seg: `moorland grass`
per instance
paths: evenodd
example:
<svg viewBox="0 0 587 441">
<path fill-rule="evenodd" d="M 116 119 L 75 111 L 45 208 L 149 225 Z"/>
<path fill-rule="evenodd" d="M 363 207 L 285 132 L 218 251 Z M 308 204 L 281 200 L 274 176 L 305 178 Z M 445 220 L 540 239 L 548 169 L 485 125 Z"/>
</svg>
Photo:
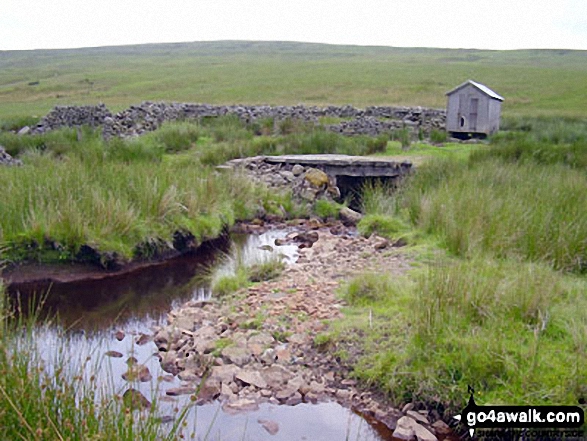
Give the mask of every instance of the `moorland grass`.
<svg viewBox="0 0 587 441">
<path fill-rule="evenodd" d="M 497 261 L 484 257 L 467 260 L 447 261 L 403 278 L 378 275 L 364 275 L 350 282 L 342 292 L 350 306 L 345 313 L 347 318 L 333 326 L 329 340 L 337 342 L 332 348 L 354 365 L 354 376 L 387 392 L 397 403 L 422 402 L 449 413 L 459 411 L 466 401 L 468 384 L 478 392 L 478 402 L 500 404 L 576 404 L 585 400 L 587 373 L 587 325 L 585 281 L 565 276 L 541 264 L 531 264 L 514 261 Z M 346 346 L 363 348 L 360 357 L 349 357 Z"/>
<path fill-rule="evenodd" d="M 445 93 L 468 79 L 473 79 L 488 85 L 506 98 L 503 111 L 507 115 L 548 115 L 585 117 L 585 97 L 587 93 L 587 65 L 584 51 L 538 50 L 502 51 L 348 46 L 283 42 L 242 42 L 226 41 L 147 45 L 67 50 L 9 51 L 0 52 L 0 119 L 12 119 L 19 116 L 44 115 L 55 105 L 92 104 L 103 102 L 114 112 L 145 100 L 158 101 L 200 102 L 218 104 L 250 104 L 295 105 L 301 103 L 310 105 L 351 104 L 358 107 L 374 105 L 403 105 L 445 108 Z"/>
<path fill-rule="evenodd" d="M 587 332 L 585 263 L 587 258 L 587 179 L 584 162 L 585 151 L 583 141 L 576 141 L 571 129 L 568 137 L 555 143 L 546 141 L 537 133 L 506 135 L 494 138 L 489 146 L 478 147 L 467 155 L 431 155 L 404 184 L 398 192 L 382 186 L 366 187 L 363 196 L 364 219 L 358 225 L 365 235 L 375 232 L 394 238 L 408 236 L 418 237 L 430 249 L 448 250 L 449 256 L 437 251 L 426 256 L 427 265 L 415 264 L 419 269 L 400 279 L 384 274 L 364 275 L 350 282 L 341 293 L 349 304 L 344 320 L 335 324 L 322 340 L 328 341 L 328 347 L 352 365 L 358 378 L 387 392 L 397 404 L 420 401 L 441 411 L 458 411 L 466 403 L 468 384 L 478 392 L 477 402 L 507 404 L 576 404 L 585 402 Z M 414 247 L 407 255 L 420 255 Z"/>
<path fill-rule="evenodd" d="M 184 149 L 176 143 L 165 144 L 156 137 L 168 138 L 170 131 L 139 139 L 102 141 L 98 134 L 85 131 L 81 141 L 71 137 L 71 130 L 32 139 L 45 147 L 30 148 L 26 143 L 33 144 L 30 139 L 11 149 L 20 151 L 24 167 L 0 167 L 0 187 L 3 197 L 0 201 L 0 240 L 9 259 L 44 258 L 70 261 L 85 243 L 102 252 L 115 252 L 124 258 L 135 257 L 147 248 L 142 244 L 157 243 L 168 249 L 176 231 L 190 232 L 198 242 L 218 236 L 224 227 L 230 225 L 237 219 L 248 219 L 260 210 L 279 211 L 279 206 L 292 207 L 288 197 L 270 193 L 264 187 L 256 187 L 238 174 L 222 174 L 202 165 L 195 154 L 167 155 L 166 150 L 176 151 Z"/>
<path fill-rule="evenodd" d="M 427 163 L 425 172 L 416 174 L 402 195 L 399 208 L 407 210 L 413 224 L 424 231 L 439 236 L 450 253 L 463 257 L 470 257 L 480 252 L 498 258 L 510 258 L 544 263 L 558 270 L 580 272 L 586 271 L 587 253 L 587 178 L 583 171 L 575 170 L 560 164 L 544 166 L 533 163 L 513 164 L 493 159 L 478 163 L 449 165 L 445 160 Z"/>
</svg>

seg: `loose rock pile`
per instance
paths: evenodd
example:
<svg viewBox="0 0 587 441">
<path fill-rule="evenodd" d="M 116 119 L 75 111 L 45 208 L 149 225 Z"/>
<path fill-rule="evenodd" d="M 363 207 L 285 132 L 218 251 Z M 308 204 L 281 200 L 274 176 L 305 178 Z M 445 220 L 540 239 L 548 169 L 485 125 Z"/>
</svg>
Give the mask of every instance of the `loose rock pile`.
<svg viewBox="0 0 587 441">
<path fill-rule="evenodd" d="M 18 159 L 13 158 L 10 154 L 8 154 L 3 146 L 0 146 L 0 165 L 13 166 L 18 166 L 22 165 L 22 162 Z"/>
<path fill-rule="evenodd" d="M 321 108 L 314 106 L 248 106 L 242 105 L 226 106 L 186 103 L 144 102 L 113 115 L 103 104 L 95 106 L 56 106 L 31 132 L 40 133 L 59 128 L 86 125 L 94 127 L 103 126 L 104 138 L 137 136 L 157 129 L 166 121 L 197 119 L 227 115 L 236 115 L 246 123 L 253 123 L 262 119 L 271 118 L 278 122 L 289 118 L 317 125 L 320 117 L 347 118 L 351 120 L 325 126 L 328 130 L 349 135 L 365 134 L 375 136 L 379 134 L 406 127 L 411 130 L 427 133 L 434 129 L 444 129 L 446 117 L 444 110 L 418 107 L 405 107 L 371 106 L 361 110 L 351 106 L 330 106 Z"/>
<path fill-rule="evenodd" d="M 327 174 L 319 169 L 298 164 L 272 164 L 265 162 L 263 155 L 249 158 L 236 159 L 229 161 L 221 168 L 238 169 L 243 171 L 254 181 L 262 183 L 277 190 L 292 191 L 295 201 L 311 204 L 320 199 L 331 201 L 340 198 L 340 191 L 336 184 L 336 178 Z"/>
</svg>

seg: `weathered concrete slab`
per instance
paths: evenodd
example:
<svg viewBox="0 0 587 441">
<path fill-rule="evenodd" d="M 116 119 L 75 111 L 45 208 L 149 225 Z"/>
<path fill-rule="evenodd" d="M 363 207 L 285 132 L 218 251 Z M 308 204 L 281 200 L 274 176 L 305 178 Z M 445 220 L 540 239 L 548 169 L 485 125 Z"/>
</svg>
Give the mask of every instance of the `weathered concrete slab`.
<svg viewBox="0 0 587 441">
<path fill-rule="evenodd" d="M 398 177 L 408 173 L 412 168 L 412 162 L 405 160 L 400 161 L 383 157 L 353 156 L 348 155 L 328 154 L 317 154 L 313 155 L 296 155 L 266 156 L 262 158 L 266 163 L 273 164 L 279 164 L 311 166 L 318 168 L 330 175 L 337 176 L 374 177 Z"/>
</svg>

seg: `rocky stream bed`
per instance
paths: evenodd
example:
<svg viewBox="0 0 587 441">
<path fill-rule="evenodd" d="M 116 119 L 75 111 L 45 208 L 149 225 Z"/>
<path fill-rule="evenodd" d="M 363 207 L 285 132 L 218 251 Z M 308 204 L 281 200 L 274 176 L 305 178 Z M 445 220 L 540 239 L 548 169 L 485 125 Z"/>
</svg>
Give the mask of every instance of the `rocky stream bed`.
<svg viewBox="0 0 587 441">
<path fill-rule="evenodd" d="M 337 288 L 354 274 L 381 271 L 400 274 L 410 268 L 410 260 L 396 248 L 400 245 L 374 235 L 369 238 L 359 237 L 354 229 L 337 224 L 327 226 L 301 221 L 299 226 L 284 239 L 275 241 L 272 252 L 279 253 L 280 244 L 299 243 L 299 256 L 277 279 L 255 284 L 229 297 L 204 301 L 190 301 L 172 310 L 168 315 L 168 324 L 156 329 L 152 338 L 157 346 L 162 369 L 180 378 L 182 384 L 166 391 L 167 395 L 196 395 L 198 405 L 219 399 L 225 412 L 244 412 L 258 409 L 264 403 L 294 406 L 299 404 L 335 401 L 384 423 L 398 439 L 434 440 L 447 435 L 451 431 L 435 412 L 416 410 L 410 402 L 402 410 L 391 407 L 382 395 L 362 387 L 350 375 L 350 369 L 338 358 L 316 345 L 314 337 L 328 328 L 329 321 L 339 318 L 344 304 L 336 295 Z M 256 225 L 242 225 L 241 230 L 254 233 L 262 231 L 265 227 Z M 270 433 L 276 428 L 268 421 L 265 428 Z"/>
</svg>

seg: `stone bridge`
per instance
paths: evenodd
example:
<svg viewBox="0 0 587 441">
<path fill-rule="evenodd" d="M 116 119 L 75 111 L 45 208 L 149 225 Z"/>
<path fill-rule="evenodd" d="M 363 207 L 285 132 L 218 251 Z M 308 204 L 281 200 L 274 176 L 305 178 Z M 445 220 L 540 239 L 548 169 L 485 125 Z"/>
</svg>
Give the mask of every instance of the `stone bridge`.
<svg viewBox="0 0 587 441">
<path fill-rule="evenodd" d="M 338 200 L 348 200 L 352 208 L 361 209 L 361 197 L 362 189 L 365 184 L 376 183 L 395 185 L 399 179 L 411 172 L 413 166 L 411 162 L 402 158 L 354 156 L 331 154 L 308 155 L 259 156 L 250 158 L 233 159 L 218 169 L 241 169 L 255 180 L 262 182 L 273 188 L 288 188 L 293 189 L 294 197 L 310 202 L 322 198 Z M 311 189 L 307 175 L 318 169 L 325 173 L 323 187 Z"/>
<path fill-rule="evenodd" d="M 329 175 L 339 178 L 340 176 L 397 178 L 409 173 L 412 168 L 412 162 L 405 160 L 398 160 L 382 157 L 355 156 L 332 154 L 314 154 L 312 155 L 294 155 L 272 156 L 265 156 L 263 161 L 269 164 L 296 165 L 308 166 L 320 169 Z"/>
</svg>

